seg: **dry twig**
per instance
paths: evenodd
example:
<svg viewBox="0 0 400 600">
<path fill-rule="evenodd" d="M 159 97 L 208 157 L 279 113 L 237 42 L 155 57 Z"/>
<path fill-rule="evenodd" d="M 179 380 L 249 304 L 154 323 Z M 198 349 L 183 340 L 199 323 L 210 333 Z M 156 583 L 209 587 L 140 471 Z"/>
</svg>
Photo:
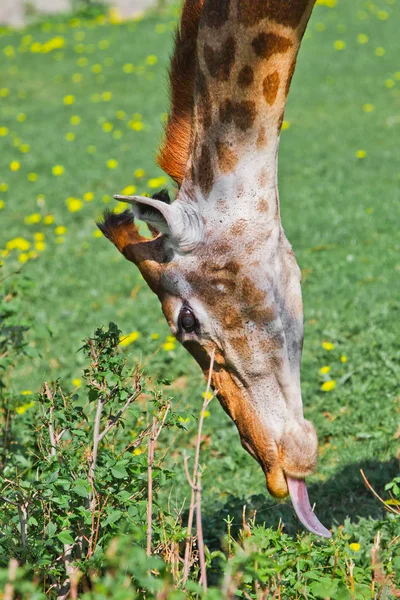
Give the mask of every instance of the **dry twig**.
<svg viewBox="0 0 400 600">
<path fill-rule="evenodd" d="M 199 420 L 192 478 L 189 473 L 188 462 L 188 457 L 184 454 L 184 466 L 187 479 L 191 488 L 191 497 L 189 509 L 186 541 L 184 559 L 183 585 L 185 585 L 189 575 L 190 563 L 190 559 L 192 551 L 192 532 L 194 513 L 196 509 L 196 520 L 197 538 L 200 566 L 200 582 L 206 592 L 207 588 L 206 564 L 205 557 L 201 517 L 201 473 L 199 469 L 199 461 L 201 441 L 201 436 L 205 414 L 210 403 L 217 393 L 216 390 L 210 397 L 210 391 L 215 355 L 215 350 L 212 351 L 205 396 L 202 407 Z"/>
</svg>

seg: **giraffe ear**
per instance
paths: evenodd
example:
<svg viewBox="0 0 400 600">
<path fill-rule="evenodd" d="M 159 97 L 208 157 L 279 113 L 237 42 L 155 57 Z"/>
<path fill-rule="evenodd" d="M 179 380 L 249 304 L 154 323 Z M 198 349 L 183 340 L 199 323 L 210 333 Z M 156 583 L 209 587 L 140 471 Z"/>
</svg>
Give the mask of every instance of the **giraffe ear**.
<svg viewBox="0 0 400 600">
<path fill-rule="evenodd" d="M 176 249 L 182 252 L 189 252 L 193 250 L 201 240 L 203 236 L 203 228 L 200 215 L 196 207 L 178 200 L 170 204 L 164 202 L 153 198 L 138 196 L 127 196 L 115 195 L 115 199 L 131 204 L 134 217 L 145 222 L 152 228 L 167 236 Z"/>
</svg>

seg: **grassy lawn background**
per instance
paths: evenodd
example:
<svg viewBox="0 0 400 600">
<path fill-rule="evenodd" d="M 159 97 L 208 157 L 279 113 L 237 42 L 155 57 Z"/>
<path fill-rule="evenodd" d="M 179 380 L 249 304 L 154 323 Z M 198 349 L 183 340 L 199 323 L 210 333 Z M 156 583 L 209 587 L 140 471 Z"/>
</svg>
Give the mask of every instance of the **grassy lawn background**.
<svg viewBox="0 0 400 600">
<path fill-rule="evenodd" d="M 400 67 L 398 50 L 399 0 L 372 2 L 323 1 L 315 8 L 300 55 L 286 114 L 280 154 L 280 189 L 283 223 L 302 269 L 305 312 L 305 342 L 302 375 L 305 412 L 317 428 L 320 444 L 319 469 L 310 480 L 310 498 L 317 503 L 317 513 L 326 526 L 339 526 L 350 516 L 353 540 L 362 544 L 358 556 L 367 556 L 383 508 L 365 488 L 358 469 L 362 468 L 379 493 L 398 471 L 400 407 L 399 385 L 400 365 L 400 270 L 398 224 L 399 207 Z M 0 39 L 0 249 L 21 236 L 30 246 L 19 241 L 6 259 L 7 267 L 20 266 L 33 281 L 22 306 L 24 317 L 35 321 L 28 338 L 40 357 L 24 360 L 14 376 L 15 393 L 35 391 L 43 380 L 60 377 L 72 387 L 79 385 L 81 340 L 112 319 L 127 333 L 138 332 L 137 340 L 125 348 L 134 362 L 145 363 L 145 373 L 154 379 L 171 378 L 170 393 L 193 413 L 186 433 L 171 441 L 165 434 L 160 443 L 166 448 L 174 444 L 166 459 L 177 472 L 172 489 L 164 492 L 181 504 L 184 481 L 182 449 L 192 449 L 204 382 L 192 359 L 172 341 L 157 302 L 132 265 L 126 262 L 108 241 L 97 236 L 95 221 L 106 207 L 115 207 L 112 195 L 132 186 L 127 192 L 149 193 L 169 184 L 153 160 L 168 105 L 166 71 L 178 12 L 177 8 L 133 22 L 115 23 L 62 18 L 17 32 L 3 30 Z M 289 502 L 279 504 L 267 497 L 263 475 L 257 464 L 242 450 L 235 427 L 215 401 L 205 424 L 202 460 L 208 465 L 203 477 L 206 542 L 217 548 L 229 513 L 238 527 L 243 504 L 257 509 L 257 521 L 276 526 L 281 516 L 289 533 L 299 530 Z M 321 391 L 321 385 L 331 379 L 337 384 L 331 392 Z M 333 350 L 324 349 L 323 342 L 332 343 Z M 330 373 L 320 374 L 323 366 L 330 367 Z"/>
</svg>

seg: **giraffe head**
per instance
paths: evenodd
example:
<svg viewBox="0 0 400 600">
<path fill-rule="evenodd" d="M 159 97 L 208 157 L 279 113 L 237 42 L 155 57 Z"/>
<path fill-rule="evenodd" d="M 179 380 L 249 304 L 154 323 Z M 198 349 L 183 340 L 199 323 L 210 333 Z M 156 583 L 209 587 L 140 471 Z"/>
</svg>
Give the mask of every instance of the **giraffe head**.
<svg viewBox="0 0 400 600">
<path fill-rule="evenodd" d="M 172 204 L 165 193 L 152 197 L 115 197 L 131 204 L 133 210 L 117 215 L 107 214 L 101 228 L 104 233 L 130 261 L 136 264 L 150 287 L 157 295 L 172 332 L 193 356 L 208 376 L 211 355 L 215 356 L 212 380 L 222 406 L 237 425 L 243 446 L 263 467 L 269 492 L 279 498 L 290 493 L 299 517 L 308 528 L 322 535 L 330 535 L 312 514 L 303 480 L 315 470 L 317 455 L 317 437 L 312 424 L 304 419 L 300 385 L 300 367 L 303 338 L 303 316 L 299 266 L 281 225 L 277 184 L 277 154 L 283 113 L 300 43 L 314 0 L 204 0 L 186 0 L 171 67 L 172 109 L 158 163 L 178 182 L 179 190 Z M 153 236 L 150 240 L 142 237 L 135 226 L 134 219 L 146 221 Z"/>
</svg>

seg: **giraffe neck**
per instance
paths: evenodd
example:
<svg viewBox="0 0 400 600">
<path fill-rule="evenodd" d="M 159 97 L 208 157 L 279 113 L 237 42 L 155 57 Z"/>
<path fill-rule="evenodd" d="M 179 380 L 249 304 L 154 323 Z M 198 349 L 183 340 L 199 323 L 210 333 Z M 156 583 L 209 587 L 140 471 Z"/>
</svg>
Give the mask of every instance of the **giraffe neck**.
<svg viewBox="0 0 400 600">
<path fill-rule="evenodd" d="M 258 204 L 264 199 L 268 205 L 268 217 L 275 215 L 279 210 L 277 187 L 277 159 L 280 131 L 287 97 L 299 47 L 314 0 L 234 0 L 224 2 L 205 0 L 201 19 L 197 47 L 197 66 L 191 154 L 184 182 L 195 191 L 196 197 L 208 203 L 217 202 L 223 197 L 231 203 L 247 197 Z"/>
</svg>

